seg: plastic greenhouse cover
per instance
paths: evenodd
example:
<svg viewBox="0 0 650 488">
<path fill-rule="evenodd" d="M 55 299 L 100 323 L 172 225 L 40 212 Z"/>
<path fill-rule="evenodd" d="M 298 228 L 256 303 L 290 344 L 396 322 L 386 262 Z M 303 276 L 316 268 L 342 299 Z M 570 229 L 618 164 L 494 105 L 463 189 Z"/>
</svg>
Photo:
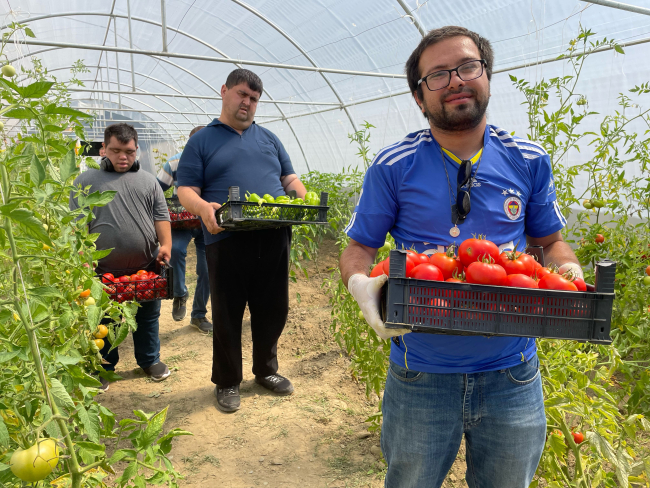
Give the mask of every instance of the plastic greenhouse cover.
<svg viewBox="0 0 650 488">
<path fill-rule="evenodd" d="M 255 118 L 280 137 L 291 157 L 298 175 L 311 170 L 334 172 L 360 162 L 347 136 L 366 121 L 374 125 L 370 141 L 371 153 L 427 125 L 409 93 L 382 98 L 408 91 L 403 72 L 405 61 L 422 37 L 416 23 L 426 30 L 446 25 L 462 25 L 491 40 L 495 53 L 495 73 L 492 78 L 488 122 L 525 137 L 528 123 L 522 97 L 515 89 L 507 73 L 532 81 L 569 74 L 565 60 L 539 64 L 562 53 L 582 26 L 598 34 L 592 39 L 613 38 L 621 44 L 650 37 L 650 16 L 574 0 L 478 0 L 454 3 L 425 0 L 405 0 L 409 13 L 395 0 L 165 0 L 168 52 L 272 63 L 383 73 L 385 78 L 244 65 L 261 76 L 265 90 Z M 141 124 L 141 158 L 155 166 L 151 151 L 154 147 L 171 156 L 194 125 L 204 125 L 220 113 L 219 89 L 235 64 L 209 61 L 133 54 L 136 94 L 132 86 L 129 54 L 72 48 L 58 48 L 21 44 L 8 47 L 9 56 L 19 58 L 13 64 L 30 65 L 29 55 L 37 55 L 58 79 L 67 79 L 71 63 L 81 58 L 91 71 L 81 75 L 87 89 L 117 90 L 118 72 L 124 112 L 103 112 L 93 136 L 100 139 L 106 118 L 157 121 Z M 53 2 L 30 0 L 0 4 L 5 24 L 14 20 L 28 23 L 39 41 L 114 46 L 129 48 L 127 0 Z M 588 109 L 607 115 L 616 111 L 618 94 L 650 79 L 648 55 L 650 43 L 626 47 L 624 56 L 612 50 L 592 55 L 586 63 L 579 88 L 588 101 Z M 161 1 L 130 0 L 133 50 L 162 51 Z M 73 97 L 80 106 L 117 108 L 119 101 L 116 94 L 74 92 Z M 273 104 L 271 100 L 337 104 L 333 105 Z M 566 156 L 572 161 L 581 162 L 586 155 L 575 151 Z M 583 126 L 584 130 L 596 130 L 601 115 Z M 650 9 L 650 0 L 634 0 L 634 6 Z M 142 95 L 146 92 L 176 94 L 175 98 Z M 343 111 L 339 104 L 354 104 Z M 377 101 L 359 103 L 376 97 Z"/>
</svg>

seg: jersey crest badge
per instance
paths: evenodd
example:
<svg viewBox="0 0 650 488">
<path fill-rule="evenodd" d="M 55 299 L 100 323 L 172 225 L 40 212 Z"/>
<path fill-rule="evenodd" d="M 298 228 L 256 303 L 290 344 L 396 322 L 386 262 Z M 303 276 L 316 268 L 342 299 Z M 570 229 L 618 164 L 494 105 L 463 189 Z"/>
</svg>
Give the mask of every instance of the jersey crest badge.
<svg viewBox="0 0 650 488">
<path fill-rule="evenodd" d="M 506 215 L 509 219 L 514 221 L 520 217 L 522 210 L 522 201 L 518 197 L 514 196 L 510 196 L 505 199 L 504 204 L 504 210 Z"/>
</svg>

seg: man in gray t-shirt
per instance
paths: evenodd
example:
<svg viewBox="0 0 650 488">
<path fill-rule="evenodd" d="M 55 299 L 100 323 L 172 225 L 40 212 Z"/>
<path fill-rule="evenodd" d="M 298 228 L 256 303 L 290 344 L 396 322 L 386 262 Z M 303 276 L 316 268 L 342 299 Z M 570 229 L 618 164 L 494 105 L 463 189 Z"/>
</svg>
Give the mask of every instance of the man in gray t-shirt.
<svg viewBox="0 0 650 488">
<path fill-rule="evenodd" d="M 100 274 L 111 273 L 116 277 L 134 273 L 140 269 L 151 269 L 155 261 L 161 262 L 170 260 L 172 243 L 170 220 L 163 192 L 154 176 L 140 169 L 136 160 L 137 142 L 137 133 L 132 126 L 122 123 L 107 127 L 104 134 L 106 155 L 101 161 L 101 170 L 90 169 L 78 176 L 74 182 L 74 186 L 84 188 L 90 186 L 89 192 L 117 191 L 115 197 L 108 205 L 94 209 L 95 218 L 89 225 L 89 232 L 101 234 L 96 242 L 97 249 L 113 249 L 109 255 L 99 260 L 96 270 Z M 169 369 L 160 360 L 160 342 L 158 334 L 161 301 L 142 302 L 136 314 L 137 331 L 133 333 L 135 358 L 138 364 L 154 381 L 161 381 L 170 375 Z M 101 354 L 108 363 L 104 365 L 106 370 L 114 370 L 119 358 L 118 349 L 108 352 L 111 346 L 106 337 Z M 72 191 L 69 205 L 72 210 L 79 207 Z M 108 382 L 102 378 L 103 389 L 108 390 Z"/>
</svg>

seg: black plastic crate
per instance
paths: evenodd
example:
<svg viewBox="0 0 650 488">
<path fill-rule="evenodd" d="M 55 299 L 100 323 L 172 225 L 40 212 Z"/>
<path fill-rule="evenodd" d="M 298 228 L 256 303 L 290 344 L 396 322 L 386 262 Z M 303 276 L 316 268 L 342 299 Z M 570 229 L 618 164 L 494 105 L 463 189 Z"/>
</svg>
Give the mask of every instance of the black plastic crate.
<svg viewBox="0 0 650 488">
<path fill-rule="evenodd" d="M 125 282 L 118 282 L 116 277 L 116 281 L 111 283 L 105 283 L 106 290 L 111 299 L 120 303 L 127 301 L 135 301 L 141 303 L 161 299 L 173 299 L 173 268 L 165 263 L 161 265 L 155 261 L 155 265 L 150 267 L 149 271 L 153 271 L 160 276 L 153 279 Z"/>
<path fill-rule="evenodd" d="M 169 211 L 172 229 L 192 229 L 201 227 L 200 219 L 195 215 L 187 211 L 180 203 L 177 197 L 166 198 L 167 207 Z"/>
<path fill-rule="evenodd" d="M 611 343 L 610 330 L 614 294 L 615 262 L 605 261 L 596 264 L 595 292 L 580 292 L 516 288 L 496 286 L 418 280 L 405 277 L 406 255 L 404 251 L 392 250 L 390 254 L 390 276 L 382 291 L 382 316 L 388 328 L 408 328 L 415 332 L 460 335 L 535 337 L 575 340 L 606 344 Z"/>
<path fill-rule="evenodd" d="M 234 186 L 229 188 L 229 201 L 216 211 L 216 217 L 218 225 L 230 231 L 242 231 L 275 228 L 296 225 L 327 225 L 327 212 L 329 208 L 327 205 L 328 193 L 321 192 L 320 206 L 284 204 L 273 204 L 265 203 L 261 205 L 255 202 L 240 201 L 239 187 Z"/>
</svg>

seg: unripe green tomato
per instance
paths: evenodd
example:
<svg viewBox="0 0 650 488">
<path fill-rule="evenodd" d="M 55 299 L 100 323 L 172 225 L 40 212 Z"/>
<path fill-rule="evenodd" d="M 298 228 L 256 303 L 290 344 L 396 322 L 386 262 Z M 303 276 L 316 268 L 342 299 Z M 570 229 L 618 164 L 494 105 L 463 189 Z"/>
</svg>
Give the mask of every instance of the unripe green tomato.
<svg viewBox="0 0 650 488">
<path fill-rule="evenodd" d="M 16 70 L 12 65 L 8 64 L 3 66 L 0 70 L 5 77 L 9 77 L 10 78 L 16 75 Z"/>
<path fill-rule="evenodd" d="M 644 285 L 649 286 L 650 286 L 650 276 L 645 276 L 643 280 Z"/>
<path fill-rule="evenodd" d="M 583 207 L 586 209 L 591 209 L 593 208 L 593 204 L 588 200 L 585 200 L 585 202 L 583 202 Z"/>
<path fill-rule="evenodd" d="M 358 313 L 358 317 L 361 321 L 362 320 L 364 319 L 364 315 L 362 311 L 360 310 Z"/>
<path fill-rule="evenodd" d="M 391 248 L 391 246 L 389 242 L 387 241 L 385 241 L 384 245 L 378 249 L 378 252 L 385 252 L 390 250 Z"/>
<path fill-rule="evenodd" d="M 29 482 L 34 482 L 42 480 L 51 473 L 53 469 L 57 466 L 59 459 L 58 447 L 53 439 L 43 439 L 26 450 L 19 449 L 14 452 L 10 460 L 11 470 L 15 476 L 24 481 Z"/>
<path fill-rule="evenodd" d="M 4 129 L 4 123 L 0 121 L 0 131 Z"/>
<path fill-rule="evenodd" d="M 601 208 L 605 206 L 605 202 L 604 201 L 599 199 L 600 200 L 593 200 L 592 202 L 593 206 L 597 208 Z"/>
</svg>

